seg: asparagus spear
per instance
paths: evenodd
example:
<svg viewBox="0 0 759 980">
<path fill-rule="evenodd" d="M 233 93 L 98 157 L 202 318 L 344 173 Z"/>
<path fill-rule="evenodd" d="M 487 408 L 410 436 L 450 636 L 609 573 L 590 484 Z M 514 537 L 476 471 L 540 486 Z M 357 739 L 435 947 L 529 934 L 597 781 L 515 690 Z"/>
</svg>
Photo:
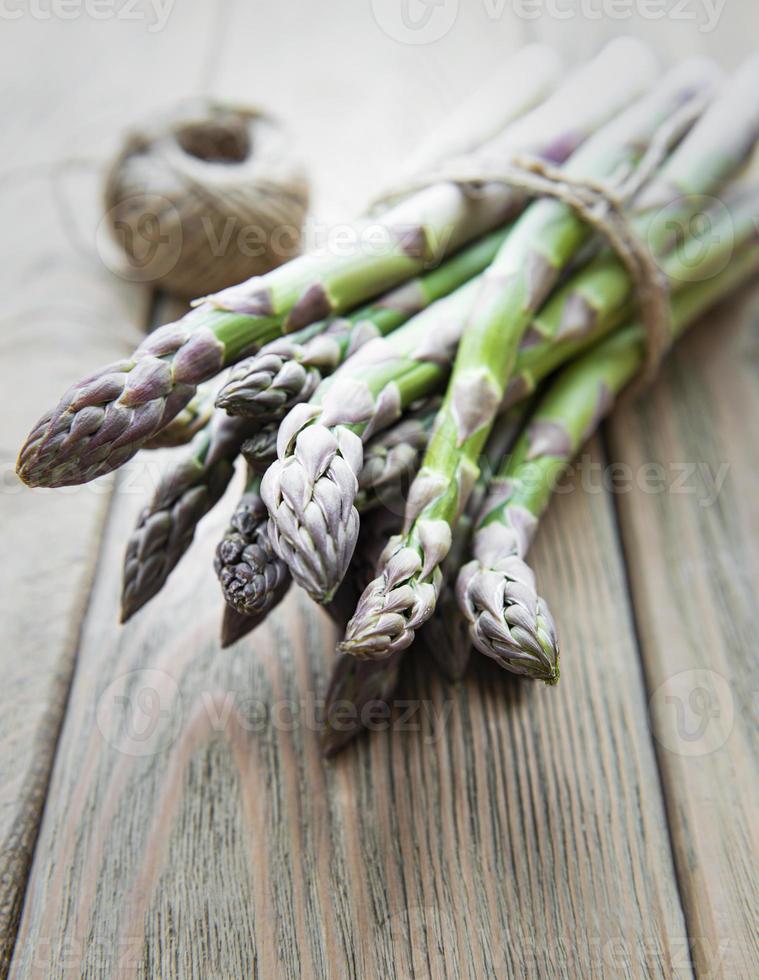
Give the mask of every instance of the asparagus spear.
<svg viewBox="0 0 759 980">
<path fill-rule="evenodd" d="M 477 195 L 443 178 L 439 182 L 406 196 L 378 217 L 371 216 L 356 228 L 357 248 L 348 254 L 308 254 L 208 299 L 180 320 L 159 329 L 147 337 L 132 356 L 109 365 L 70 387 L 56 407 L 36 424 L 20 453 L 16 472 L 30 486 L 61 486 L 86 482 L 119 467 L 187 405 L 199 384 L 284 333 L 295 331 L 325 317 L 344 312 L 416 274 L 482 234 L 503 224 L 519 205 L 522 196 L 500 182 L 484 183 Z M 621 103 L 621 89 L 627 98 L 632 87 L 643 88 L 653 76 L 652 57 L 645 47 L 627 38 L 614 41 L 547 100 L 509 126 L 501 137 L 481 149 L 473 163 L 508 160 L 514 153 L 527 152 L 559 163 Z M 365 238 L 374 228 L 383 233 L 386 247 L 377 248 L 377 235 L 371 235 L 371 248 L 362 247 Z"/>
<path fill-rule="evenodd" d="M 152 438 L 145 443 L 143 448 L 148 449 L 174 448 L 185 445 L 210 422 L 214 409 L 214 398 L 213 393 L 209 386 L 202 385 L 197 390 L 190 402 L 162 429 Z"/>
<path fill-rule="evenodd" d="M 218 412 L 209 424 L 194 439 L 189 453 L 162 478 L 148 507 L 143 510 L 127 545 L 124 566 L 121 609 L 121 621 L 125 622 L 162 588 L 169 575 L 191 544 L 198 522 L 223 495 L 234 473 L 234 462 L 250 427 L 248 420 L 232 419 Z"/>
<path fill-rule="evenodd" d="M 387 705 L 396 690 L 403 651 L 399 651 L 395 656 L 379 661 L 360 661 L 346 654 L 338 654 L 333 669 L 326 697 L 324 728 L 322 734 L 322 746 L 324 754 L 329 757 L 337 753 L 364 728 L 371 714 L 374 704 Z M 397 532 L 401 525 L 402 507 L 377 507 L 362 524 L 361 532 L 350 568 L 333 601 L 327 609 L 342 628 L 355 605 L 356 598 L 376 573 L 379 558 L 389 536 Z"/>
<path fill-rule="evenodd" d="M 261 476 L 250 470 L 245 491 L 232 516 L 229 526 L 217 548 L 214 565 L 227 604 L 244 616 L 256 618 L 258 623 L 282 600 L 291 583 L 290 575 L 285 565 L 274 553 L 269 542 L 266 528 L 268 516 L 259 492 Z"/>
<path fill-rule="evenodd" d="M 276 460 L 276 448 L 279 425 L 275 422 L 267 424 L 257 431 L 244 442 L 241 448 L 241 453 L 252 470 L 260 475 Z"/>
<path fill-rule="evenodd" d="M 473 560 L 460 570 L 456 587 L 458 605 L 470 624 L 470 635 L 475 647 L 509 670 L 554 684 L 558 679 L 559 650 L 553 620 L 535 588 L 535 576 L 524 560 L 540 517 L 546 506 L 561 471 L 612 408 L 617 394 L 639 373 L 645 358 L 645 333 L 640 323 L 632 323 L 598 344 L 564 369 L 541 400 L 530 424 L 501 470 L 481 514 L 473 540 Z M 693 284 L 675 297 L 671 313 L 676 338 L 699 316 L 759 271 L 759 245 L 746 246 L 725 269 L 713 278 Z"/>
<path fill-rule="evenodd" d="M 322 737 L 323 753 L 329 757 L 335 755 L 370 722 L 374 705 L 385 709 L 396 691 L 404 651 L 400 650 L 387 658 L 376 660 L 360 660 L 348 654 L 338 654 L 333 670 L 326 698 L 325 725 Z M 455 598 L 454 585 L 460 562 L 452 563 L 444 572 L 446 581 L 436 615 L 425 626 L 425 640 L 439 668 L 453 681 L 460 680 L 466 668 L 471 648 L 467 621 L 460 612 Z M 388 538 L 401 527 L 401 507 L 392 508 L 380 507 L 364 520 L 350 568 L 334 600 L 338 607 L 335 618 L 344 624 L 343 609 L 354 607 L 356 597 L 375 575 L 380 557 Z M 481 504 L 490 472 L 513 441 L 524 418 L 524 409 L 510 411 L 504 418 L 488 444 L 488 464 L 483 470 L 479 499 Z M 466 553 L 471 530 L 471 520 L 462 520 L 456 529 L 461 528 L 459 558 Z M 449 559 L 457 550 L 453 547 Z"/>
<path fill-rule="evenodd" d="M 422 312 L 386 338 L 371 341 L 319 388 L 309 403 L 297 405 L 283 421 L 278 442 L 278 460 L 265 474 L 261 491 L 272 518 L 271 539 L 276 550 L 287 563 L 295 580 L 318 602 L 329 603 L 344 574 L 358 534 L 358 514 L 353 504 L 357 489 L 356 476 L 362 464 L 362 440 L 398 417 L 412 401 L 435 390 L 442 380 L 481 280 L 476 278 Z M 709 74 L 701 63 L 698 68 L 680 70 L 678 84 L 667 84 L 656 99 L 646 99 L 644 109 L 637 108 L 625 134 L 613 124 L 614 140 L 593 138 L 593 159 L 601 173 L 639 156 L 641 142 L 662 119 L 662 107 L 670 112 Z M 568 261 L 587 234 L 584 225 L 561 204 L 546 202 L 529 208 L 541 207 L 548 233 L 560 212 L 564 227 L 573 229 L 564 243 Z M 624 107 L 638 91 L 637 80 L 629 80 L 616 88 L 616 105 L 606 100 L 608 110 Z M 532 219 L 524 228 L 519 239 L 524 253 L 525 241 L 538 223 Z M 499 251 L 508 247 L 513 231 Z"/>
<path fill-rule="evenodd" d="M 448 389 L 420 470 L 409 492 L 405 529 L 388 548 L 378 578 L 364 591 L 340 649 L 360 657 L 380 658 L 411 644 L 415 632 L 433 613 L 442 582 L 440 565 L 452 545 L 452 528 L 464 509 L 478 474 L 477 463 L 502 400 L 523 334 L 559 277 L 591 235 L 591 229 L 566 203 L 545 198 L 532 204 L 519 219 L 483 278 L 479 293 L 462 336 Z M 653 91 L 597 133 L 571 157 L 565 169 L 570 178 L 606 178 L 634 165 L 670 115 L 710 84 L 713 75 L 706 64 L 698 60 L 679 66 Z"/>
<path fill-rule="evenodd" d="M 452 682 L 461 681 L 470 659 L 471 647 L 468 624 L 456 601 L 455 584 L 458 572 L 470 554 L 471 539 L 476 519 L 486 497 L 490 483 L 502 460 L 512 447 L 530 411 L 530 402 L 516 406 L 499 418 L 488 441 L 477 482 L 464 511 L 453 529 L 451 549 L 441 565 L 442 583 L 434 615 L 422 626 L 421 636 L 441 672 Z M 369 663 L 384 663 L 380 660 Z"/>
<path fill-rule="evenodd" d="M 361 346 L 374 337 L 387 335 L 411 317 L 483 271 L 492 260 L 507 234 L 506 226 L 468 246 L 438 267 L 403 284 L 384 296 L 346 316 L 325 322 L 323 330 L 316 332 L 312 327 L 291 338 L 282 338 L 269 344 L 258 354 L 240 363 L 232 372 L 217 399 L 217 405 L 230 414 L 266 419 L 279 419 L 296 404 L 309 399 L 322 379 L 333 371 Z"/>
</svg>

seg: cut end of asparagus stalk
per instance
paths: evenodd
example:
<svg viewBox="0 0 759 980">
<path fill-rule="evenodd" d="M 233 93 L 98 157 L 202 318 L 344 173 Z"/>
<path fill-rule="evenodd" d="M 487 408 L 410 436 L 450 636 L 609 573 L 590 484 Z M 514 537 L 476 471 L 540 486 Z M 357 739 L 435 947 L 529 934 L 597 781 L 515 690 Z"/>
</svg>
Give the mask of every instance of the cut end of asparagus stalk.
<svg viewBox="0 0 759 980">
<path fill-rule="evenodd" d="M 475 560 L 463 567 L 458 575 L 457 592 L 459 605 L 469 621 L 471 639 L 477 649 L 507 670 L 553 685 L 559 681 L 559 646 L 554 622 L 545 602 L 537 593 L 534 573 L 522 558 L 514 554 L 500 560 L 494 568 L 485 568 Z"/>
<path fill-rule="evenodd" d="M 373 705 L 382 706 L 385 710 L 396 689 L 401 661 L 401 653 L 396 654 L 382 661 L 360 661 L 353 657 L 342 654 L 336 661 L 326 699 L 324 728 L 321 737 L 322 752 L 326 758 L 334 757 L 351 741 L 367 728 Z"/>
<path fill-rule="evenodd" d="M 253 630 L 262 620 L 264 616 L 250 616 L 242 614 L 225 604 L 222 619 L 220 634 L 220 644 L 222 649 L 226 649 Z"/>
</svg>

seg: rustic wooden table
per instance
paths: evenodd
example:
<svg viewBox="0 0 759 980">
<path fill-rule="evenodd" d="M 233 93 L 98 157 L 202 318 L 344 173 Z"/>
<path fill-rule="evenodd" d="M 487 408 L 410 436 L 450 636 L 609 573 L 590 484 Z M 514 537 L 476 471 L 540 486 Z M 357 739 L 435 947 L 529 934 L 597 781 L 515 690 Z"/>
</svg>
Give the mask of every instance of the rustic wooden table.
<svg viewBox="0 0 759 980">
<path fill-rule="evenodd" d="M 420 700 L 403 730 L 373 733 L 330 764 L 321 759 L 309 704 L 323 695 L 335 634 L 322 614 L 293 593 L 269 623 L 227 652 L 218 649 L 219 595 L 208 558 L 224 516 L 208 518 L 171 586 L 123 630 L 116 625 L 122 547 L 151 478 L 143 466 L 75 492 L 26 491 L 12 475 L 15 452 L 30 424 L 76 375 L 129 351 L 152 320 L 170 317 L 170 307 L 107 270 L 95 245 L 102 166 L 124 125 L 185 94 L 202 92 L 264 102 L 294 124 L 315 180 L 317 221 L 329 222 L 354 213 L 417 140 L 523 40 L 544 36 L 578 59 L 623 26 L 652 39 L 665 56 L 703 49 L 731 66 L 756 40 L 757 8 L 729 0 L 714 31 L 700 30 L 700 20 L 519 19 L 508 5 L 460 3 L 454 27 L 433 44 L 405 44 L 393 2 L 190 3 L 142 4 L 129 16 L 118 2 L 97 19 L 83 2 L 75 23 L 45 4 L 4 9 L 2 32 L 2 322 L 0 372 L 2 685 L 0 689 L 0 971 L 18 977 L 598 977 L 759 977 L 756 923 L 757 736 L 756 579 L 759 568 L 759 332 L 759 292 L 750 290 L 707 320 L 672 356 L 660 380 L 638 407 L 616 414 L 589 446 L 569 491 L 554 501 L 533 553 L 537 573 L 563 632 L 562 682 L 556 690 L 515 682 L 483 660 L 459 687 L 444 684 L 420 655 L 404 674 L 400 697 Z M 612 493 L 599 474 L 612 464 L 625 464 L 633 477 L 627 492 Z M 648 494 L 638 476 L 657 463 L 667 491 Z M 133 731 L 143 715 L 155 725 Z"/>
</svg>

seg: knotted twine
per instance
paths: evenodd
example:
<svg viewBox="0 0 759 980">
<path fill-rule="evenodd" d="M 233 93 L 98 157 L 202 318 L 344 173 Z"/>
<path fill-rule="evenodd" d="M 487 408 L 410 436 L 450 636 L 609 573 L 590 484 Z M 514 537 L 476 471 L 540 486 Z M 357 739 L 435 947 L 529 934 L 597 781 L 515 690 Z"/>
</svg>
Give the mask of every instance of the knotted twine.
<svg viewBox="0 0 759 980">
<path fill-rule="evenodd" d="M 633 283 L 645 336 L 644 363 L 638 376 L 628 390 L 629 395 L 635 396 L 652 381 L 673 340 L 669 282 L 649 248 L 633 227 L 629 206 L 662 163 L 671 149 L 687 132 L 703 111 L 706 101 L 702 96 L 691 98 L 657 130 L 640 160 L 615 178 L 605 180 L 577 178 L 569 175 L 560 167 L 538 158 L 517 154 L 504 166 L 491 169 L 465 160 L 462 166 L 444 167 L 395 187 L 372 203 L 374 208 L 381 208 L 409 194 L 439 183 L 454 183 L 466 194 L 486 183 L 504 183 L 531 196 L 554 198 L 571 207 L 586 224 L 602 235 L 625 267 Z"/>
<path fill-rule="evenodd" d="M 125 277 L 159 286 L 185 299 L 212 293 L 278 266 L 299 253 L 308 200 L 308 182 L 289 136 L 275 118 L 257 109 L 229 105 L 203 99 L 185 103 L 137 128 L 128 135 L 106 178 L 105 197 L 108 224 L 130 263 Z"/>
</svg>

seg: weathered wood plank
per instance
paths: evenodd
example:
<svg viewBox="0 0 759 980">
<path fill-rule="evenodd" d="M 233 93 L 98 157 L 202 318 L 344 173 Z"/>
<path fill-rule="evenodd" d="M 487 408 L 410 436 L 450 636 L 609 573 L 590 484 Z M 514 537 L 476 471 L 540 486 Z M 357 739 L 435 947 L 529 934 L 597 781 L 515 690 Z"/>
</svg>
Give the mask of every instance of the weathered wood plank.
<svg viewBox="0 0 759 980">
<path fill-rule="evenodd" d="M 405 674 L 400 697 L 412 700 L 413 714 L 404 722 L 396 713 L 393 731 L 376 732 L 332 763 L 321 761 L 311 707 L 324 694 L 334 635 L 323 614 L 295 593 L 262 629 L 224 653 L 215 644 L 220 601 L 208 560 L 224 514 L 211 515 L 168 589 L 121 631 L 116 630 L 118 571 L 124 540 L 141 502 L 130 494 L 117 495 L 88 616 L 14 965 L 14 976 L 62 976 L 62 964 L 85 976 L 441 976 L 671 976 L 686 935 L 677 896 L 625 590 L 608 499 L 575 490 L 556 502 L 536 547 L 535 564 L 564 629 L 564 670 L 558 690 L 517 683 L 484 661 L 458 689 L 441 684 L 421 654 Z"/>
<path fill-rule="evenodd" d="M 0 742 L 0 976 L 7 968 L 73 664 L 79 629 L 110 494 L 110 482 L 72 492 L 23 491 L 13 472 L 16 453 L 27 430 L 45 408 L 50 407 L 75 377 L 134 348 L 146 319 L 149 294 L 114 277 L 99 258 L 94 235 L 100 208 L 100 173 L 96 164 L 107 156 L 123 123 L 181 89 L 185 81 L 163 79 L 159 87 L 147 67 L 140 75 L 130 67 L 137 51 L 165 64 L 170 41 L 166 34 L 148 32 L 146 23 L 123 22 L 116 26 L 86 17 L 76 26 L 56 18 L 40 20 L 27 13 L 3 23 L 0 74 L 3 93 L 2 221 L 0 236 L 3 305 L 0 368 L 3 411 L 0 417 L 0 457 L 3 485 L 0 528 L 0 615 L 3 625 Z M 174 40 L 182 38 L 196 58 L 206 42 L 202 15 L 176 11 L 173 21 Z"/>
<path fill-rule="evenodd" d="M 755 479 L 759 465 L 755 420 L 759 417 L 759 295 L 756 290 L 716 312 L 676 349 L 659 382 L 637 410 L 615 416 L 609 435 L 614 458 L 627 462 L 636 478 L 631 491 L 617 497 L 651 702 L 651 711 L 678 872 L 698 976 L 749 977 L 759 974 L 759 941 L 756 930 L 759 889 L 757 881 L 759 789 L 756 767 L 759 664 L 756 657 L 757 579 L 759 572 L 759 506 Z"/>
</svg>

